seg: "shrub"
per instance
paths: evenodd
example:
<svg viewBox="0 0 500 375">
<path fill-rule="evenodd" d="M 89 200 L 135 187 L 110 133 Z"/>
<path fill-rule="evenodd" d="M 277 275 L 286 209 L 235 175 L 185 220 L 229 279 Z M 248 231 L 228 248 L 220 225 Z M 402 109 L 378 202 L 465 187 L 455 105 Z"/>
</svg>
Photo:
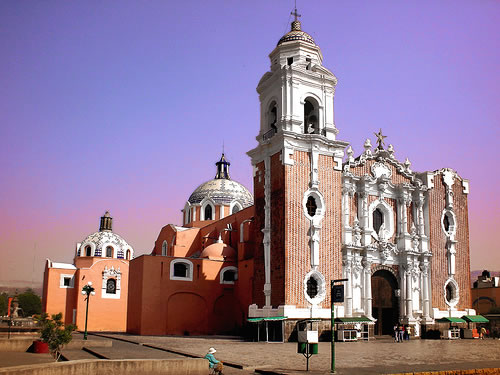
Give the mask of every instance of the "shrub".
<svg viewBox="0 0 500 375">
<path fill-rule="evenodd" d="M 70 342 L 72 338 L 72 333 L 77 327 L 72 324 L 65 326 L 62 320 L 62 313 L 54 314 L 49 319 L 48 314 L 44 313 L 38 319 L 40 323 L 41 327 L 40 337 L 42 341 L 47 343 L 49 347 L 49 351 L 56 361 L 58 361 L 61 355 L 61 351 L 62 347 Z"/>
</svg>

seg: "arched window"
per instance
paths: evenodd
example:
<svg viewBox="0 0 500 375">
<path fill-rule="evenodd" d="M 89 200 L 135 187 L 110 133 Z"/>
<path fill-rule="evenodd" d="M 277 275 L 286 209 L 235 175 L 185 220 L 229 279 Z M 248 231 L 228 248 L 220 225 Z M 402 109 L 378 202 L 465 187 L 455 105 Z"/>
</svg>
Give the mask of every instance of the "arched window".
<svg viewBox="0 0 500 375">
<path fill-rule="evenodd" d="M 378 208 L 373 211 L 373 228 L 377 234 L 378 234 L 381 227 L 383 223 L 383 218 L 384 218 L 383 214 L 379 208 Z"/>
<path fill-rule="evenodd" d="M 318 283 L 316 279 L 312 275 L 307 281 L 307 294 L 311 299 L 316 297 L 318 294 Z"/>
<path fill-rule="evenodd" d="M 85 249 L 85 255 L 87 256 L 91 256 L 91 248 L 90 246 L 86 246 Z"/>
<path fill-rule="evenodd" d="M 319 130 L 318 111 L 316 107 L 310 99 L 306 99 L 304 103 L 304 134 L 318 134 Z"/>
<path fill-rule="evenodd" d="M 187 277 L 188 271 L 188 265 L 184 263 L 175 263 L 174 266 L 174 272 L 173 276 L 177 277 L 181 277 L 183 278 Z"/>
<path fill-rule="evenodd" d="M 170 264 L 170 280 L 193 281 L 193 263 L 186 259 L 174 259 Z"/>
<path fill-rule="evenodd" d="M 167 254 L 168 245 L 166 240 L 164 240 L 162 244 L 162 255 L 164 256 L 168 255 Z"/>
<path fill-rule="evenodd" d="M 113 257 L 113 247 L 109 246 L 107 246 L 106 249 L 106 257 Z"/>
<path fill-rule="evenodd" d="M 306 204 L 308 214 L 312 217 L 315 216 L 317 207 L 316 201 L 314 197 L 313 196 L 309 196 Z"/>
<path fill-rule="evenodd" d="M 240 209 L 238 205 L 234 205 L 232 209 L 232 214 L 234 214 L 240 211 Z"/>
<path fill-rule="evenodd" d="M 114 279 L 108 279 L 106 283 L 106 293 L 109 294 L 116 294 L 116 280 Z"/>
<path fill-rule="evenodd" d="M 207 204 L 204 211 L 204 219 L 207 220 L 212 220 L 212 206 L 209 204 Z"/>
<path fill-rule="evenodd" d="M 223 281 L 228 282 L 234 282 L 236 279 L 236 272 L 233 270 L 228 270 L 223 273 Z"/>
<path fill-rule="evenodd" d="M 446 297 L 445 297 L 447 302 L 449 303 L 453 300 L 454 296 L 454 291 L 452 286 L 451 283 L 448 283 L 446 286 Z"/>
<path fill-rule="evenodd" d="M 446 232 L 448 232 L 450 229 L 450 222 L 448 217 L 449 216 L 445 214 L 443 220 L 443 225 Z"/>
<path fill-rule="evenodd" d="M 130 260 L 131 254 L 130 250 L 127 250 L 126 255 L 126 259 L 129 260 Z"/>
<path fill-rule="evenodd" d="M 220 272 L 220 283 L 223 284 L 234 284 L 235 282 L 238 278 L 238 270 L 236 267 L 232 266 L 227 266 L 229 267 L 224 267 Z"/>
<path fill-rule="evenodd" d="M 274 102 L 272 102 L 270 107 L 269 114 L 269 128 L 275 131 L 276 133 L 277 129 L 277 110 L 276 103 Z"/>
</svg>

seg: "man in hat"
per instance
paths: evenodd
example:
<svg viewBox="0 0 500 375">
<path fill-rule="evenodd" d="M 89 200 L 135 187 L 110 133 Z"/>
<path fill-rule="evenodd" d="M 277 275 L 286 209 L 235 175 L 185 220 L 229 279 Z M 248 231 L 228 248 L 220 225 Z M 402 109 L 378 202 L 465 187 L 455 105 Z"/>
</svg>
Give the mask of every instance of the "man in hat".
<svg viewBox="0 0 500 375">
<path fill-rule="evenodd" d="M 214 373 L 218 374 L 222 374 L 222 370 L 223 366 L 221 361 L 219 361 L 215 358 L 214 354 L 216 351 L 216 349 L 212 347 L 208 349 L 208 353 L 203 357 L 209 361 L 209 368 L 214 370 Z"/>
</svg>

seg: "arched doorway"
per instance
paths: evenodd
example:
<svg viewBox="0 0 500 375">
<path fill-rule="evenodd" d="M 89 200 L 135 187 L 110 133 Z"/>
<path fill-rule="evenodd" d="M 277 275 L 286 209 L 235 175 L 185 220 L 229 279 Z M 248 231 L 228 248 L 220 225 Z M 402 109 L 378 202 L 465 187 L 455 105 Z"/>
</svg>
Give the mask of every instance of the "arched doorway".
<svg viewBox="0 0 500 375">
<path fill-rule="evenodd" d="M 372 309 L 373 317 L 378 320 L 375 325 L 375 335 L 392 335 L 394 325 L 398 323 L 398 319 L 399 315 L 398 310 L 398 300 L 396 296 L 396 289 L 398 289 L 398 283 L 396 278 L 389 270 L 377 270 L 372 276 Z"/>
</svg>

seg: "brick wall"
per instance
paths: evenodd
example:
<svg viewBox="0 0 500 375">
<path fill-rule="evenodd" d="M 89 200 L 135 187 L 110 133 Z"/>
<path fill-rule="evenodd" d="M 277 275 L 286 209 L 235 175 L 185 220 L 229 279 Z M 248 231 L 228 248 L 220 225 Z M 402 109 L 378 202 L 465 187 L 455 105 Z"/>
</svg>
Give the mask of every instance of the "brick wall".
<svg viewBox="0 0 500 375">
<path fill-rule="evenodd" d="M 444 299 L 444 284 L 448 278 L 448 266 L 446 244 L 446 236 L 442 229 L 441 220 L 443 211 L 445 207 L 445 186 L 442 180 L 442 176 L 439 174 L 434 177 L 434 187 L 429 193 L 430 242 L 431 250 L 433 254 L 432 261 L 432 306 L 441 309 L 449 308 Z M 456 245 L 455 266 L 455 279 L 459 285 L 460 300 L 456 307 L 460 310 L 471 307 L 470 286 L 469 234 L 468 231 L 468 216 L 467 195 L 463 193 L 463 189 L 461 181 L 455 179 L 453 190 L 454 210 L 457 222 L 457 228 L 455 239 L 458 241 Z"/>
</svg>

